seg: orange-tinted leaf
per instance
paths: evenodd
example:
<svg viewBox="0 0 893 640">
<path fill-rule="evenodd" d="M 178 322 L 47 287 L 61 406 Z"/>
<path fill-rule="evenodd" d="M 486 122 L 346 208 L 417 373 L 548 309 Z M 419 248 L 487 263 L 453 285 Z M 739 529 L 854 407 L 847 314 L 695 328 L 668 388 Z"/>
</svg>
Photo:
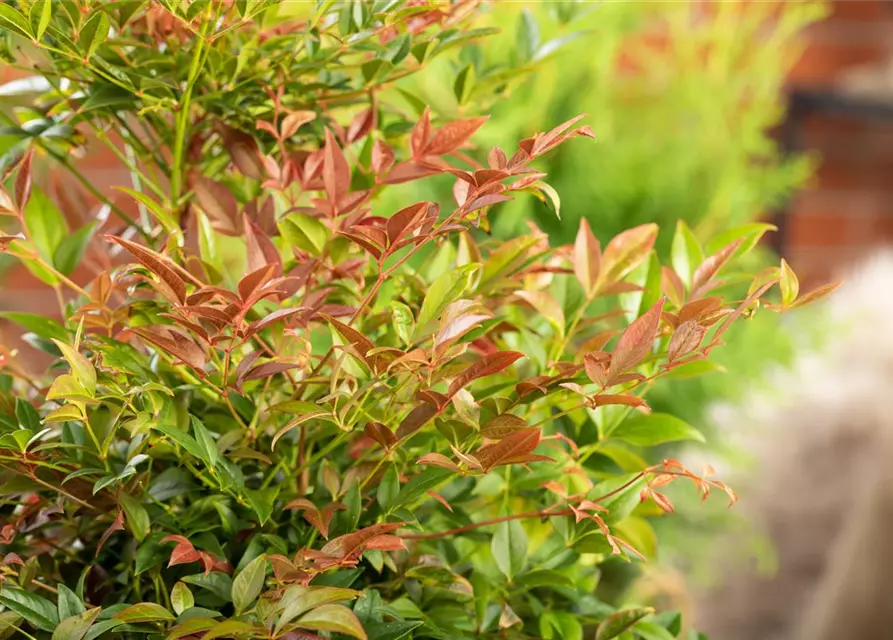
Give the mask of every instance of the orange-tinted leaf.
<svg viewBox="0 0 893 640">
<path fill-rule="evenodd" d="M 372 525 L 354 532 L 341 536 L 330 541 L 321 549 L 322 553 L 338 557 L 345 557 L 360 553 L 376 538 L 391 533 L 406 523 L 400 522 L 391 522 Z"/>
<path fill-rule="evenodd" d="M 410 138 L 410 147 L 413 158 L 419 158 L 423 156 L 430 137 L 430 109 L 426 107 L 418 123 L 413 127 Z"/>
<path fill-rule="evenodd" d="M 430 202 L 421 202 L 403 209 L 395 213 L 387 220 L 386 229 L 389 246 L 391 246 L 404 236 L 408 229 L 412 228 L 417 222 L 428 215 L 428 213 L 432 208 L 437 209 L 437 204 Z"/>
<path fill-rule="evenodd" d="M 695 320 L 689 320 L 682 323 L 673 334 L 669 344 L 668 359 L 671 362 L 692 352 L 699 346 L 706 332 L 705 328 Z"/>
<path fill-rule="evenodd" d="M 799 297 L 791 306 L 791 308 L 797 308 L 814 302 L 826 296 L 831 293 L 839 287 L 841 283 L 834 283 L 821 286 Z"/>
<path fill-rule="evenodd" d="M 326 128 L 326 140 L 324 149 L 323 172 L 323 180 L 328 200 L 333 206 L 347 193 L 350 183 L 350 169 L 341 149 L 330 130 Z"/>
<path fill-rule="evenodd" d="M 397 438 L 401 440 L 417 431 L 429 421 L 437 414 L 437 406 L 426 402 L 414 408 L 401 422 L 396 431 Z"/>
<path fill-rule="evenodd" d="M 594 406 L 613 405 L 622 405 L 636 407 L 647 407 L 646 401 L 642 398 L 637 396 L 626 394 L 599 394 L 592 397 Z"/>
<path fill-rule="evenodd" d="M 423 155 L 442 155 L 450 153 L 461 147 L 490 117 L 485 116 L 450 123 L 437 130 L 429 144 L 424 148 Z"/>
<path fill-rule="evenodd" d="M 455 472 L 461 471 L 461 469 L 451 460 L 442 454 L 438 453 L 427 453 L 417 460 L 417 464 L 427 466 L 436 466 L 448 469 Z"/>
<path fill-rule="evenodd" d="M 685 297 L 685 288 L 681 279 L 676 272 L 668 267 L 664 266 L 661 269 L 661 288 L 663 293 L 669 299 L 671 303 L 677 307 L 681 307 L 684 303 Z"/>
<path fill-rule="evenodd" d="M 283 321 L 306 310 L 303 306 L 298 308 L 292 308 L 278 309 L 261 319 L 254 322 L 246 329 L 245 334 L 246 339 L 265 329 L 276 322 Z"/>
<path fill-rule="evenodd" d="M 171 554 L 168 565 L 169 567 L 181 564 L 196 562 L 200 560 L 200 554 L 189 540 L 181 535 L 171 535 L 162 539 L 162 542 L 175 542 L 177 543 Z"/>
<path fill-rule="evenodd" d="M 618 343 L 613 352 L 609 372 L 609 378 L 613 378 L 641 362 L 651 351 L 659 329 L 661 313 L 664 303 L 663 297 L 655 305 L 639 318 L 629 325 L 620 338 Z"/>
<path fill-rule="evenodd" d="M 598 282 L 601 262 L 601 251 L 600 244 L 591 229 L 588 222 L 585 218 L 581 218 L 580 226 L 575 240 L 573 258 L 574 273 L 586 293 L 592 295 Z"/>
<path fill-rule="evenodd" d="M 693 297 L 700 295 L 706 290 L 719 270 L 725 265 L 745 239 L 742 238 L 735 241 L 725 247 L 716 253 L 706 258 L 702 264 L 698 266 L 693 275 L 691 288 Z"/>
<path fill-rule="evenodd" d="M 239 380 L 240 384 L 247 381 L 269 377 L 298 367 L 299 365 L 291 363 L 275 362 L 267 362 L 256 366 L 249 370 Z"/>
<path fill-rule="evenodd" d="M 375 125 L 375 119 L 376 111 L 372 108 L 367 108 L 355 116 L 348 128 L 346 138 L 348 143 L 354 143 L 367 135 Z"/>
<path fill-rule="evenodd" d="M 384 184 L 399 184 L 438 174 L 442 170 L 432 167 L 412 162 L 400 162 L 393 167 L 383 181 Z"/>
<path fill-rule="evenodd" d="M 484 470 L 488 471 L 494 467 L 528 460 L 532 453 L 539 444 L 541 436 L 540 428 L 530 428 L 517 431 L 507 436 L 498 442 L 481 448 L 475 453 L 475 457 L 479 462 Z"/>
<path fill-rule="evenodd" d="M 31 192 L 32 178 L 31 166 L 33 154 L 33 147 L 27 151 L 20 164 L 15 184 L 15 196 L 19 211 L 24 211 L 30 197 Z"/>
<path fill-rule="evenodd" d="M 381 140 L 376 140 L 373 146 L 371 158 L 371 167 L 373 172 L 378 175 L 388 171 L 393 165 L 395 160 L 394 153 L 388 144 Z"/>
<path fill-rule="evenodd" d="M 447 396 L 451 397 L 471 382 L 479 378 L 495 374 L 503 370 L 520 358 L 525 356 L 521 353 L 512 351 L 505 351 L 487 355 L 467 368 L 450 383 Z"/>
<path fill-rule="evenodd" d="M 151 326 L 134 327 L 130 329 L 131 332 L 165 352 L 172 355 L 199 372 L 203 372 L 206 361 L 206 353 L 199 345 L 170 326 L 155 325 Z"/>
<path fill-rule="evenodd" d="M 243 222 L 245 231 L 247 254 L 247 266 L 250 271 L 255 271 L 269 264 L 278 265 L 274 275 L 282 275 L 282 261 L 278 250 L 268 236 L 257 223 L 250 219 L 247 215 L 243 214 Z"/>
<path fill-rule="evenodd" d="M 341 336 L 347 343 L 353 346 L 361 356 L 365 357 L 366 354 L 376 346 L 371 341 L 355 329 L 341 322 L 330 316 L 324 314 L 320 314 Z"/>
<path fill-rule="evenodd" d="M 139 245 L 119 237 L 111 235 L 105 235 L 106 239 L 116 243 L 129 251 L 141 264 L 167 284 L 176 295 L 179 302 L 184 302 L 186 297 L 186 283 L 179 273 L 176 266 L 164 256 Z M 190 275 L 190 280 L 195 284 L 200 284 Z"/>
<path fill-rule="evenodd" d="M 267 264 L 248 274 L 241 279 L 238 284 L 238 291 L 240 296 L 243 301 L 247 301 L 255 292 L 266 284 L 274 277 L 275 269 L 275 265 Z"/>
<path fill-rule="evenodd" d="M 600 357 L 605 352 L 596 352 L 594 353 L 586 353 L 584 356 L 584 368 L 591 381 L 603 387 L 607 386 L 608 378 L 608 358 Z"/>
<path fill-rule="evenodd" d="M 300 127 L 309 122 L 317 118 L 316 112 L 305 110 L 293 111 L 284 117 L 280 125 L 281 136 L 284 140 L 290 138 L 296 134 Z"/>
<path fill-rule="evenodd" d="M 659 229 L 655 223 L 648 223 L 625 231 L 618 235 L 609 242 L 602 257 L 602 280 L 609 283 L 621 279 L 628 274 L 647 258 L 657 237 Z"/>
<path fill-rule="evenodd" d="M 445 498 L 439 494 L 433 491 L 429 490 L 430 491 L 426 491 L 427 495 L 428 495 L 436 500 L 440 503 L 447 509 L 451 512 L 453 512 L 453 508 L 451 506 Z"/>
</svg>

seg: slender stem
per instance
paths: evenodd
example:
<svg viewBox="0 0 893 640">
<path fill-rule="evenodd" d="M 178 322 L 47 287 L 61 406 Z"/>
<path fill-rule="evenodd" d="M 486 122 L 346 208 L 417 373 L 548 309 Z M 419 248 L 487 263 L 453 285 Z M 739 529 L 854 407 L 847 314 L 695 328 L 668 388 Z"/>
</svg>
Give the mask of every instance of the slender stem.
<svg viewBox="0 0 893 640">
<path fill-rule="evenodd" d="M 193 89 L 198 77 L 205 47 L 205 36 L 210 23 L 206 22 L 203 26 L 202 36 L 196 42 L 186 88 L 178 106 L 179 110 L 176 120 L 173 150 L 174 155 L 171 176 L 171 208 L 176 209 L 180 199 L 183 181 L 183 160 L 186 142 L 186 132 L 189 121 L 189 108 Z"/>
</svg>

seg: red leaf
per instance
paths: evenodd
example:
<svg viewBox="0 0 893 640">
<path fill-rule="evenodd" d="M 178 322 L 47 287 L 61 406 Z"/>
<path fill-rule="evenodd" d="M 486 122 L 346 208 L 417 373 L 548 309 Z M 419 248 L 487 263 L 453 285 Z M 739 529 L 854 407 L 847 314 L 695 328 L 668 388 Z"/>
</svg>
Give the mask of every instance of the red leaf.
<svg viewBox="0 0 893 640">
<path fill-rule="evenodd" d="M 268 283 L 274 277 L 275 269 L 275 265 L 271 264 L 267 264 L 248 274 L 241 279 L 238 284 L 238 291 L 243 304 L 251 298 L 254 293 Z"/>
<path fill-rule="evenodd" d="M 559 136 L 581 119 L 585 117 L 585 114 L 581 114 L 555 127 L 549 132 L 536 137 L 535 143 L 532 150 L 531 155 L 538 155 L 543 153 L 551 148 L 560 141 Z"/>
<path fill-rule="evenodd" d="M 668 360 L 671 362 L 694 351 L 700 344 L 707 330 L 695 320 L 688 320 L 680 325 L 673 334 L 669 344 Z"/>
<path fill-rule="evenodd" d="M 284 140 L 290 138 L 296 134 L 300 127 L 309 122 L 317 118 L 316 112 L 305 110 L 293 111 L 284 117 L 280 125 L 281 136 Z"/>
<path fill-rule="evenodd" d="M 33 148 L 29 148 L 20 164 L 15 184 L 15 194 L 17 206 L 20 212 L 24 210 L 30 197 L 32 181 L 31 168 L 33 153 Z"/>
<path fill-rule="evenodd" d="M 671 303 L 677 307 L 681 307 L 685 299 L 685 287 L 677 273 L 668 267 L 663 266 L 661 270 L 661 287 L 664 294 L 669 299 Z"/>
<path fill-rule="evenodd" d="M 273 362 L 267 362 L 256 366 L 249 370 L 238 381 L 240 385 L 247 381 L 269 377 L 298 367 L 299 365 L 291 363 Z"/>
<path fill-rule="evenodd" d="M 345 558 L 352 555 L 359 555 L 372 541 L 397 529 L 406 523 L 394 522 L 373 525 L 331 540 L 321 549 L 322 553 L 333 556 Z"/>
<path fill-rule="evenodd" d="M 307 311 L 303 306 L 298 308 L 290 308 L 278 309 L 261 319 L 254 322 L 246 329 L 244 337 L 247 339 L 277 322 L 286 320 L 291 317 L 302 312 Z"/>
<path fill-rule="evenodd" d="M 375 117 L 376 111 L 372 108 L 367 108 L 355 116 L 348 128 L 346 137 L 348 143 L 353 143 L 366 136 L 375 125 Z"/>
<path fill-rule="evenodd" d="M 620 338 L 618 343 L 613 352 L 609 373 L 609 378 L 613 378 L 618 374 L 622 373 L 641 362 L 651 351 L 659 329 L 661 312 L 665 301 L 662 297 L 654 306 L 628 326 Z"/>
<path fill-rule="evenodd" d="M 347 193 L 350 183 L 350 169 L 341 149 L 330 130 L 326 128 L 326 141 L 324 149 L 323 170 L 323 179 L 329 203 L 333 206 Z"/>
<path fill-rule="evenodd" d="M 716 253 L 706 258 L 697 268 L 693 274 L 691 288 L 693 298 L 705 292 L 714 277 L 718 272 L 728 261 L 745 239 L 741 238 L 728 245 Z"/>
<path fill-rule="evenodd" d="M 371 158 L 371 166 L 372 170 L 377 176 L 389 170 L 393 166 L 395 159 L 394 153 L 388 144 L 380 140 L 376 140 L 373 146 Z"/>
<path fill-rule="evenodd" d="M 644 399 L 637 396 L 626 394 L 597 394 L 592 399 L 595 406 L 612 405 L 621 405 L 637 407 L 646 407 L 647 405 Z"/>
<path fill-rule="evenodd" d="M 573 259 L 574 273 L 587 295 L 592 295 L 598 282 L 601 262 L 601 251 L 600 244 L 593 233 L 586 218 L 581 218 L 580 226 L 575 241 Z"/>
<path fill-rule="evenodd" d="M 401 162 L 394 166 L 383 181 L 383 184 L 399 184 L 442 173 L 440 169 L 411 162 Z"/>
<path fill-rule="evenodd" d="M 331 317 L 324 314 L 320 314 L 341 336 L 347 343 L 353 346 L 365 360 L 366 354 L 376 346 L 366 337 L 355 329 Z"/>
<path fill-rule="evenodd" d="M 423 403 L 412 410 L 401 422 L 396 431 L 397 438 L 401 440 L 417 431 L 429 421 L 437 414 L 437 407 L 429 403 Z"/>
<path fill-rule="evenodd" d="M 263 166 L 259 156 L 259 150 L 253 137 L 241 131 L 220 125 L 223 142 L 236 168 L 245 176 L 255 180 L 263 180 Z"/>
<path fill-rule="evenodd" d="M 453 508 L 451 506 L 444 497 L 438 494 L 433 491 L 429 490 L 430 491 L 426 491 L 427 495 L 433 498 L 439 502 L 447 509 L 451 512 L 453 512 Z"/>
<path fill-rule="evenodd" d="M 247 254 L 247 265 L 249 270 L 255 271 L 269 264 L 277 265 L 274 275 L 282 275 L 282 263 L 280 254 L 276 247 L 261 227 L 243 213 L 243 220 L 245 231 Z"/>
<path fill-rule="evenodd" d="M 174 356 L 197 371 L 203 372 L 206 361 L 206 355 L 204 350 L 192 340 L 170 326 L 156 325 L 152 326 L 132 327 L 129 331 L 163 351 Z"/>
<path fill-rule="evenodd" d="M 458 149 L 488 120 L 490 116 L 484 116 L 465 120 L 452 122 L 437 130 L 433 138 L 424 150 L 422 155 L 442 155 L 450 153 Z"/>
<path fill-rule="evenodd" d="M 481 448 L 475 453 L 475 457 L 486 472 L 494 467 L 527 460 L 540 443 L 541 431 L 537 428 L 530 428 L 521 430 L 507 436 L 498 442 Z"/>
<path fill-rule="evenodd" d="M 584 356 L 584 368 L 591 381 L 603 387 L 607 386 L 608 378 L 608 366 L 607 359 L 599 356 L 605 352 L 598 352 L 594 353 L 586 353 Z"/>
<path fill-rule="evenodd" d="M 195 562 L 200 559 L 200 553 L 195 549 L 193 545 L 188 539 L 181 535 L 171 535 L 162 539 L 161 542 L 176 542 L 177 544 L 171 553 L 168 567 L 174 566 L 180 564 Z"/>
<path fill-rule="evenodd" d="M 430 137 L 430 109 L 426 107 L 418 123 L 413 127 L 410 138 L 410 147 L 413 158 L 419 158 L 423 156 Z"/>
<path fill-rule="evenodd" d="M 520 358 L 525 356 L 521 353 L 512 351 L 505 351 L 487 355 L 467 368 L 451 382 L 447 394 L 450 398 L 475 379 L 495 374 L 503 370 Z"/>
<path fill-rule="evenodd" d="M 652 222 L 625 231 L 618 235 L 609 242 L 602 257 L 602 269 L 605 273 L 604 281 L 611 282 L 621 279 L 646 259 L 653 246 L 658 234 L 658 226 Z"/>
<path fill-rule="evenodd" d="M 209 219 L 213 228 L 224 234 L 234 236 L 241 235 L 243 228 L 236 199 L 226 186 L 194 171 L 191 176 L 191 184 L 200 208 L 205 212 Z"/>
<path fill-rule="evenodd" d="M 477 210 L 496 204 L 513 200 L 511 196 L 500 194 L 489 194 L 475 199 L 469 204 L 463 207 L 466 213 L 470 213 Z"/>
<path fill-rule="evenodd" d="M 119 509 L 113 522 L 102 535 L 97 546 L 96 555 L 97 556 L 108 539 L 114 532 L 124 530 L 124 514 L 123 510 Z"/>
<path fill-rule="evenodd" d="M 407 230 L 411 228 L 415 223 L 428 216 L 431 209 L 437 210 L 439 206 L 434 203 L 425 201 L 412 205 L 397 212 L 387 219 L 386 228 L 389 246 L 393 245 L 406 234 Z"/>
<path fill-rule="evenodd" d="M 436 466 L 448 469 L 455 472 L 459 472 L 460 468 L 451 460 L 442 454 L 438 453 L 427 453 L 417 460 L 417 464 L 424 466 Z"/>
<path fill-rule="evenodd" d="M 178 267 L 164 256 L 139 245 L 119 237 L 111 235 L 105 235 L 106 239 L 118 244 L 129 251 L 141 264 L 167 284 L 181 303 L 185 301 L 186 295 L 186 283 L 180 273 L 186 275 L 190 281 L 198 285 L 202 285 L 194 277 Z"/>
<path fill-rule="evenodd" d="M 399 441 L 393 432 L 383 424 L 379 422 L 368 422 L 364 429 L 364 434 L 382 446 L 387 452 L 390 448 Z"/>
</svg>

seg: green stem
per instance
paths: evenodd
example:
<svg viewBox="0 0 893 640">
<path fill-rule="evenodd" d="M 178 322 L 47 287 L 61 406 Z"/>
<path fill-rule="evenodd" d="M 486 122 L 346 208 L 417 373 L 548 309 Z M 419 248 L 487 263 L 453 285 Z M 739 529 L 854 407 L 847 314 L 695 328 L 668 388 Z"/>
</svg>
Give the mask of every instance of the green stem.
<svg viewBox="0 0 893 640">
<path fill-rule="evenodd" d="M 189 120 L 189 110 L 193 88 L 197 80 L 205 50 L 205 36 L 210 23 L 206 22 L 203 26 L 202 36 L 196 42 L 186 88 L 178 106 L 179 110 L 176 120 L 173 150 L 174 155 L 171 176 L 171 207 L 174 211 L 179 203 L 183 181 L 183 163 L 186 141 L 186 136 Z"/>
</svg>

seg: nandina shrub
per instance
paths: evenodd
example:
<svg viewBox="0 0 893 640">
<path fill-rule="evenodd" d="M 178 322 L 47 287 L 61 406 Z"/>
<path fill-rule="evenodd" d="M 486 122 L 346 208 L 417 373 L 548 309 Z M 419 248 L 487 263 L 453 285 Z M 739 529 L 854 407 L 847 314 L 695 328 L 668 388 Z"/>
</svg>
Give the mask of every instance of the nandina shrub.
<svg viewBox="0 0 893 640">
<path fill-rule="evenodd" d="M 48 55 L 38 68 L 56 87 L 38 103 L 61 135 L 26 135 L 7 166 L 0 204 L 15 230 L 2 239 L 3 248 L 60 293 L 62 319 L 8 312 L 55 361 L 40 375 L 19 354 L 4 350 L 0 414 L 2 626 L 6 633 L 35 638 L 388 638 L 661 638 L 683 634 L 680 617 L 644 607 L 618 608 L 593 596 L 601 562 L 614 556 L 638 562 L 656 552 L 648 519 L 673 510 L 661 487 L 683 478 L 703 497 L 724 484 L 671 460 L 649 465 L 642 449 L 701 435 L 675 416 L 649 412 L 646 391 L 658 377 L 697 375 L 732 323 L 755 312 L 773 286 L 781 290 L 777 310 L 800 306 L 825 290 L 799 297 L 796 277 L 785 264 L 755 276 L 743 300 L 722 295 L 744 278 L 730 268 L 757 240 L 756 234 L 726 237 L 722 249 L 706 257 L 692 236 L 679 236 L 689 261 L 661 267 L 652 248 L 660 230 L 653 224 L 629 229 L 601 247 L 584 221 L 573 246 L 551 247 L 539 231 L 496 244 L 481 231 L 498 204 L 530 190 L 559 201 L 536 167 L 538 158 L 570 139 L 593 134 L 575 120 L 522 141 L 514 152 L 475 149 L 472 138 L 486 118 L 435 119 L 427 109 L 413 122 L 384 99 L 411 50 L 416 61 L 471 31 L 452 31 L 452 20 L 469 20 L 475 7 L 467 4 L 325 3 L 303 23 L 267 22 L 277 6 L 268 2 L 58 3 L 0 4 L 0 20 Z M 92 241 L 93 225 L 70 235 L 52 200 L 31 186 L 35 148 L 72 167 L 68 154 L 84 127 L 107 133 L 116 121 L 144 217 Z M 375 199 L 396 184 L 433 175 L 455 179 L 454 203 L 409 202 L 399 211 L 378 211 Z M 68 277 L 86 250 L 111 265 L 83 286 Z M 48 130 L 33 124 L 37 106 L 19 115 L 25 133 Z M 252 66 L 227 66 L 250 42 Z M 149 136 L 127 133 L 145 123 Z M 645 268 L 644 285 L 629 281 Z"/>
</svg>

